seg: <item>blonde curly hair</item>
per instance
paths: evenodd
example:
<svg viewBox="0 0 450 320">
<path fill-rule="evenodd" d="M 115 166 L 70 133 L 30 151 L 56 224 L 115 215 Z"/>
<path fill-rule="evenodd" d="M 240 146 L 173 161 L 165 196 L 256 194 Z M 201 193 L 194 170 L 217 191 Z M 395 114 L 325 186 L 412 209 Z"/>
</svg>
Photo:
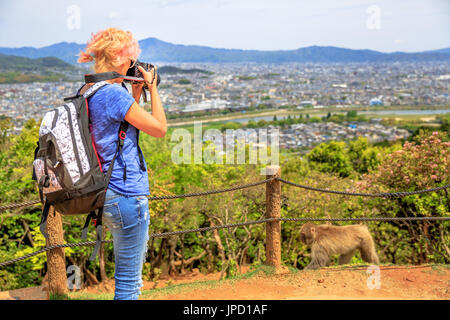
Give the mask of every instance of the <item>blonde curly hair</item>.
<svg viewBox="0 0 450 320">
<path fill-rule="evenodd" d="M 85 52 L 80 51 L 78 62 L 81 63 L 95 61 L 94 69 L 96 73 L 104 72 L 118 67 L 124 63 L 129 59 L 136 60 L 141 52 L 138 42 L 130 32 L 121 30 L 116 28 L 108 28 L 108 29 L 100 31 L 92 35 L 91 39 L 87 44 Z"/>
</svg>

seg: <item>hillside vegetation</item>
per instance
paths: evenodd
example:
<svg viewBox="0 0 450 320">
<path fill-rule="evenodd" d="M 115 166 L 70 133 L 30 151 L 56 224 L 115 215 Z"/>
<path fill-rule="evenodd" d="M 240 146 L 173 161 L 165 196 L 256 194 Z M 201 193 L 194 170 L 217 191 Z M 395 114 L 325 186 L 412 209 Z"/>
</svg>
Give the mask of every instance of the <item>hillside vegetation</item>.
<svg viewBox="0 0 450 320">
<path fill-rule="evenodd" d="M 295 182 L 316 187 L 355 192 L 384 192 L 411 191 L 441 186 L 449 183 L 450 153 L 447 122 L 435 131 L 418 130 L 409 140 L 373 145 L 363 138 L 348 142 L 332 142 L 316 146 L 303 159 L 296 155 L 280 155 L 282 178 Z M 251 226 L 198 233 L 192 233 L 170 238 L 152 238 L 149 243 L 147 261 L 144 266 L 144 280 L 158 279 L 162 274 L 176 274 L 196 267 L 203 272 L 222 272 L 223 276 L 234 277 L 240 265 L 249 264 L 257 266 L 265 262 L 265 224 Z M 450 199 L 447 190 L 392 199 L 365 198 L 319 193 L 282 185 L 282 217 L 364 217 L 449 216 Z M 140 141 L 147 162 L 151 195 L 156 196 L 216 189 L 263 180 L 259 170 L 266 165 L 194 164 L 177 164 L 172 161 L 172 150 L 177 141 L 171 141 L 172 128 L 162 140 L 142 134 Z M 263 186 L 208 196 L 150 202 L 151 225 L 150 233 L 172 231 L 260 219 L 265 213 L 265 190 Z M 367 222 L 372 234 L 382 263 L 409 264 L 438 263 L 448 264 L 450 260 L 448 222 Z M 33 120 L 28 121 L 19 135 L 10 135 L 11 122 L 4 118 L 0 123 L 0 205 L 38 198 L 37 188 L 31 178 L 31 167 L 38 134 L 38 123 Z M 0 262 L 6 261 L 43 248 L 46 242 L 38 229 L 41 207 L 34 207 L 0 213 Z M 0 269 L 0 291 L 39 285 L 46 273 L 46 255 L 42 254 Z M 114 267 L 112 243 L 104 246 L 104 268 L 98 261 L 91 263 L 87 262 L 93 247 L 77 247 L 65 249 L 67 265 L 76 264 L 83 269 L 85 284 L 91 284 L 98 280 L 113 277 Z M 308 251 L 298 238 L 299 223 L 283 222 L 282 227 L 282 264 L 301 270 L 309 261 Z M 64 236 L 67 243 L 80 242 L 84 217 L 63 217 Z M 89 239 L 95 239 L 95 228 L 90 228 Z M 363 263 L 357 255 L 351 263 Z"/>
<path fill-rule="evenodd" d="M 10 55 L 0 54 L 0 65 L 2 70 L 24 71 L 27 70 L 39 70 L 47 68 L 61 68 L 71 70 L 75 69 L 74 66 L 59 59 L 55 57 L 47 57 L 32 59 L 24 57 Z"/>
<path fill-rule="evenodd" d="M 76 67 L 55 57 L 46 57 L 34 59 L 31 59 L 23 57 L 10 55 L 0 54 L 0 83 L 15 83 L 38 82 L 47 82 L 58 81 L 65 78 L 64 72 L 72 72 L 76 70 Z"/>
</svg>

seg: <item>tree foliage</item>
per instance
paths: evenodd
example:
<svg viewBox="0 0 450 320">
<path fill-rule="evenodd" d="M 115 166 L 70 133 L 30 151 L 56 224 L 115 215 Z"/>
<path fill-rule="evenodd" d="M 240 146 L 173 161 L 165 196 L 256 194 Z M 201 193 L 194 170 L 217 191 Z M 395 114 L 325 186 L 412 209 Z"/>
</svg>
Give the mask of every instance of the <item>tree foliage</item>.
<svg viewBox="0 0 450 320">
<path fill-rule="evenodd" d="M 437 131 L 428 136 L 423 132 L 418 138 L 420 143 L 406 142 L 401 149 L 387 155 L 378 168 L 370 170 L 358 183 L 358 189 L 367 190 L 373 192 L 384 192 L 413 191 L 433 188 L 445 185 L 450 182 L 449 170 L 450 160 L 450 142 L 446 142 L 448 134 Z M 384 223 L 379 226 L 384 230 L 390 230 L 391 234 L 382 233 L 377 235 L 385 242 L 393 241 L 394 236 L 393 250 L 390 254 L 393 261 L 405 263 L 415 263 L 434 262 L 449 263 L 450 252 L 447 246 L 449 239 L 448 231 L 449 222 L 441 222 L 425 221 L 419 222 Z M 370 211 L 376 215 L 394 217 L 407 217 L 411 216 L 424 217 L 438 217 L 449 216 L 450 199 L 448 195 L 448 190 L 444 190 L 402 197 L 389 201 L 383 199 L 365 200 L 359 210 Z"/>
<path fill-rule="evenodd" d="M 416 142 L 397 143 L 389 145 L 373 145 L 363 138 L 347 143 L 334 141 L 316 146 L 303 158 L 296 156 L 279 156 L 283 179 L 326 189 L 362 192 L 384 192 L 411 191 L 449 184 L 449 146 L 445 132 L 438 133 L 417 135 Z M 175 274 L 196 268 L 203 272 L 219 271 L 225 276 L 234 275 L 241 265 L 265 263 L 265 224 L 257 225 L 197 233 L 189 233 L 182 236 L 150 239 L 144 273 L 145 279 L 157 279 L 160 275 Z M 392 200 L 343 196 L 300 189 L 282 184 L 282 217 L 443 216 L 449 216 L 449 195 L 443 191 L 405 197 Z M 142 134 L 140 142 L 147 163 L 151 196 L 187 193 L 217 189 L 261 180 L 260 170 L 265 164 L 227 164 L 223 163 L 179 164 L 172 161 L 172 149 L 175 143 L 170 141 L 171 130 L 164 139 L 157 139 Z M 265 189 L 262 185 L 252 188 L 205 196 L 150 202 L 150 233 L 171 231 L 256 220 L 265 216 Z M 449 262 L 447 223 L 437 222 L 385 223 L 369 222 L 369 227 L 375 239 L 382 262 L 402 263 Z M 0 205 L 24 201 L 37 198 L 37 190 L 31 178 L 31 169 L 38 133 L 37 121 L 28 121 L 19 135 L 11 135 L 11 123 L 4 118 L 0 122 Z M 41 210 L 39 206 L 0 213 L 0 261 L 5 261 L 42 248 L 46 244 L 38 231 Z M 0 269 L 0 290 L 39 285 L 46 272 L 46 258 L 43 254 Z M 298 238 L 299 223 L 284 222 L 282 226 L 282 262 L 301 269 L 309 262 L 308 251 Z M 68 265 L 77 264 L 85 275 L 88 271 L 95 277 L 100 278 L 100 264 L 88 262 L 92 247 L 75 247 L 65 251 Z M 63 217 L 64 238 L 67 243 L 80 242 L 84 216 Z M 114 271 L 113 244 L 106 244 L 104 258 L 106 275 L 112 278 Z M 95 239 L 95 228 L 90 228 L 88 239 Z M 86 276 L 83 283 L 89 284 L 91 280 Z M 361 262 L 357 256 L 352 262 Z M 112 239 L 108 231 L 105 238 Z M 247 145 L 246 158 L 249 150 Z"/>
</svg>

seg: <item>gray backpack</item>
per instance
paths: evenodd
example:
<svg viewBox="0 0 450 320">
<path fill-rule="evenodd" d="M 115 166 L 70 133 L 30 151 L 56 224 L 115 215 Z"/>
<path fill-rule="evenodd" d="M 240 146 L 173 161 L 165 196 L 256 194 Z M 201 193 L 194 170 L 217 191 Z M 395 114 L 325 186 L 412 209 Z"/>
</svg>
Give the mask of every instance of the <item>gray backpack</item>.
<svg viewBox="0 0 450 320">
<path fill-rule="evenodd" d="M 46 113 L 40 125 L 38 146 L 35 151 L 35 159 L 33 163 L 33 179 L 37 181 L 41 201 L 44 205 L 40 225 L 41 232 L 47 239 L 46 224 L 50 206 L 63 215 L 69 215 L 88 214 L 82 233 L 82 239 L 86 238 L 90 220 L 94 220 L 97 233 L 97 243 L 89 260 L 94 260 L 102 242 L 102 216 L 107 186 L 108 186 L 117 154 L 121 154 L 128 125 L 126 121 L 121 123 L 118 135 L 117 148 L 107 173 L 102 172 L 102 168 L 89 127 L 89 113 L 88 98 L 103 86 L 108 85 L 106 81 L 99 81 L 92 86 L 83 94 L 63 99 L 67 103 Z M 126 180 L 126 166 L 123 173 Z"/>
</svg>

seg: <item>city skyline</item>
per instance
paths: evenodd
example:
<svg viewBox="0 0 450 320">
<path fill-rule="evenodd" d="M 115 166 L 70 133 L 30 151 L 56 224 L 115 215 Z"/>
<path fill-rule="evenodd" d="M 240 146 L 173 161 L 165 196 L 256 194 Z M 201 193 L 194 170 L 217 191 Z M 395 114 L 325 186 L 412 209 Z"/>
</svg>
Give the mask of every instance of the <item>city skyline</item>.
<svg viewBox="0 0 450 320">
<path fill-rule="evenodd" d="M 125 5 L 119 1 L 97 1 L 93 3 L 86 0 L 72 1 L 45 1 L 35 2 L 5 0 L 0 3 L 0 47 L 34 47 L 39 48 L 65 41 L 83 44 L 89 40 L 91 33 L 112 26 L 131 31 L 138 40 L 154 37 L 164 41 L 176 44 L 205 46 L 217 48 L 255 50 L 289 50 L 312 46 L 333 46 L 354 49 L 367 49 L 385 52 L 417 52 L 450 47 L 450 2 L 440 0 L 428 1 L 417 0 L 409 1 L 349 1 L 337 3 L 326 0 L 320 0 L 313 3 L 301 3 L 290 0 L 283 0 L 279 2 L 223 0 L 210 1 L 200 0 L 158 0 L 149 2 L 135 1 L 133 6 Z"/>
</svg>

